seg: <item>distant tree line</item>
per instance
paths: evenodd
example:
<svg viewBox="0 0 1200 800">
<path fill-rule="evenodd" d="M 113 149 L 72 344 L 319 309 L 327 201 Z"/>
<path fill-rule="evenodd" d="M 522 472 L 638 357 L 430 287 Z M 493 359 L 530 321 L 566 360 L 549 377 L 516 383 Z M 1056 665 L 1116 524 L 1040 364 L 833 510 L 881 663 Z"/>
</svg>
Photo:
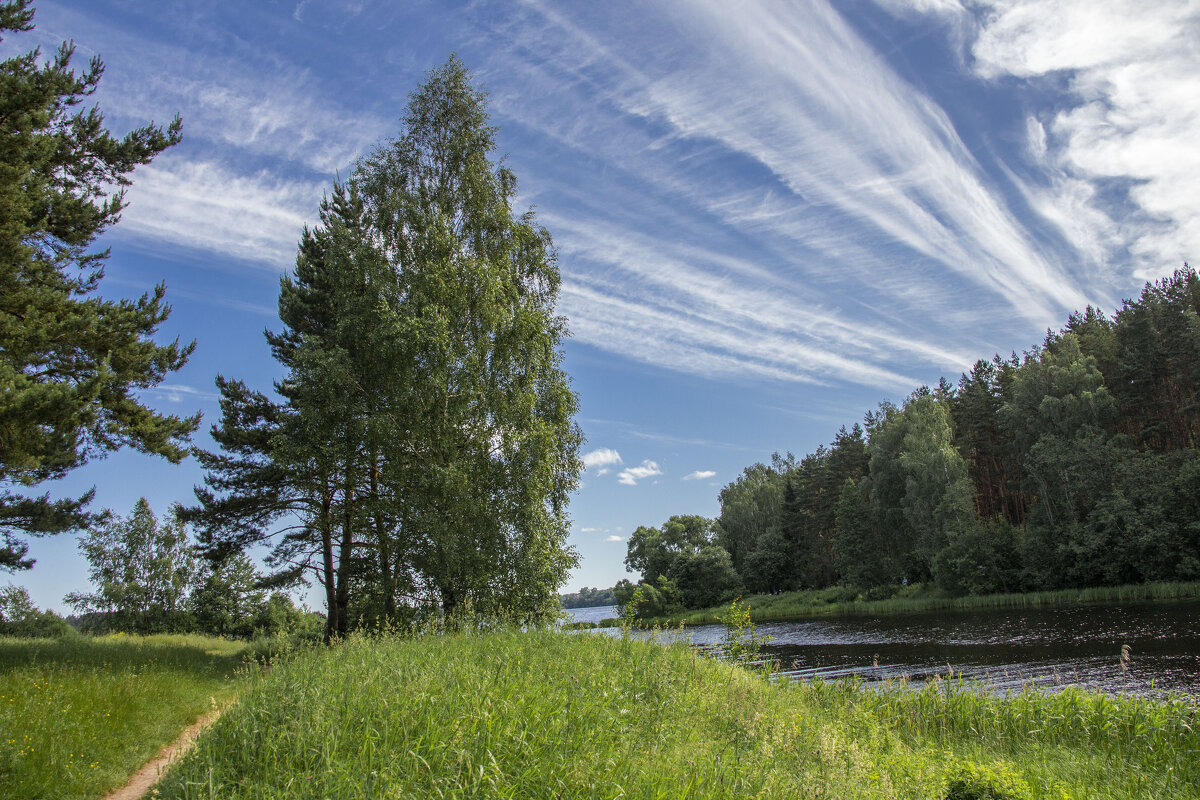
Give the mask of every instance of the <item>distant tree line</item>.
<svg viewBox="0 0 1200 800">
<path fill-rule="evenodd" d="M 611 605 L 615 604 L 615 599 L 612 588 L 601 589 L 584 586 L 576 593 L 559 594 L 560 602 L 563 608 L 584 608 Z"/>
<path fill-rule="evenodd" d="M 242 551 L 230 552 L 219 558 L 202 559 L 177 513 L 160 522 L 145 499 L 139 500 L 128 517 L 109 516 L 85 532 L 78 543 L 88 561 L 92 592 L 70 592 L 64 601 L 78 612 L 71 619 L 78 628 L 87 632 L 168 633 L 194 633 L 241 638 L 262 635 L 318 633 L 324 624 L 323 616 L 297 607 L 287 593 L 269 590 L 270 583 Z"/>
<path fill-rule="evenodd" d="M 1065 326 L 1022 356 L 978 361 L 957 383 L 918 388 L 900 407 L 887 402 L 798 462 L 790 455 L 750 466 L 721 492 L 719 518 L 673 517 L 660 528 L 640 527 L 629 539 L 626 566 L 641 573 L 646 616 L 715 604 L 743 592 L 763 593 L 842 586 L 867 596 L 887 596 L 904 584 L 929 583 L 952 595 L 1016 592 L 1200 578 L 1200 277 L 1186 265 L 1168 278 L 1152 283 L 1111 317 L 1094 308 L 1070 315 Z M 618 603 L 631 597 L 635 587 L 626 580 L 616 587 Z"/>
</svg>

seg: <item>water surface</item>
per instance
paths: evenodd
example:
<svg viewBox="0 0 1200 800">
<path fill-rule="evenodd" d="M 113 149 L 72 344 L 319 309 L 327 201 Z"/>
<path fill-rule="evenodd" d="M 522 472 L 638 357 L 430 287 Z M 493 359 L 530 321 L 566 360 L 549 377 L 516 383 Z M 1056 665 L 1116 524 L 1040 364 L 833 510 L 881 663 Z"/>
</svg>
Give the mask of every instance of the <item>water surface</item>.
<svg viewBox="0 0 1200 800">
<path fill-rule="evenodd" d="M 1110 692 L 1157 696 L 1179 691 L 1200 698 L 1200 600 L 1180 602 L 1082 606 L 1021 610 L 986 610 L 882 616 L 854 616 L 760 624 L 757 631 L 774 638 L 767 648 L 767 657 L 780 663 L 780 677 L 797 679 L 857 676 L 870 684 L 903 678 L 919 683 L 953 672 L 967 680 L 981 680 L 998 693 L 1033 685 L 1049 688 L 1071 685 Z M 685 635 L 700 646 L 717 644 L 725 633 L 721 625 L 686 628 Z M 616 615 L 612 607 L 570 610 L 576 620 L 594 621 Z M 1124 645 L 1129 646 L 1127 661 L 1120 656 Z"/>
<path fill-rule="evenodd" d="M 855 675 L 871 682 L 902 678 L 920 682 L 952 671 L 968 680 L 981 679 L 998 691 L 1016 690 L 1027 684 L 1048 687 L 1069 685 L 1149 696 L 1181 691 L 1200 698 L 1200 601 L 1185 602 L 935 613 L 874 617 L 856 616 L 758 625 L 759 633 L 773 636 L 767 656 L 780 662 L 782 675 L 795 678 L 830 678 Z M 719 643 L 724 628 L 713 625 L 689 630 L 691 640 L 700 645 Z M 1120 656 L 1124 645 L 1129 646 L 1127 661 Z"/>
</svg>

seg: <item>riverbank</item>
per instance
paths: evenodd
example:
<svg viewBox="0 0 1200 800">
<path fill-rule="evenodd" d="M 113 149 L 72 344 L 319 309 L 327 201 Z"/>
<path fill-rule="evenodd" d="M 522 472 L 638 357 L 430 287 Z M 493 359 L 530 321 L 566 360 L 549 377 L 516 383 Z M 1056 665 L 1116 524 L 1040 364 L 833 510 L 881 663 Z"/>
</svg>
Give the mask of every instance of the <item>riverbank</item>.
<svg viewBox="0 0 1200 800">
<path fill-rule="evenodd" d="M 789 621 L 841 615 L 865 615 L 878 616 L 949 611 L 1038 608 L 1046 607 L 1200 599 L 1200 582 L 1159 582 L 1131 585 L 1039 592 L 948 597 L 931 588 L 919 585 L 900 588 L 896 596 L 880 599 L 860 599 L 841 587 L 766 595 L 751 595 L 743 598 L 754 622 Z M 639 625 L 668 627 L 719 624 L 727 605 L 685 612 L 668 617 L 640 620 Z M 569 627 L 618 627 L 618 620 L 612 619 L 592 624 L 577 624 Z"/>
<path fill-rule="evenodd" d="M 923 690 L 861 691 L 851 684 L 772 684 L 758 674 L 700 656 L 693 648 L 620 638 L 503 631 L 497 633 L 400 639 L 355 637 L 338 647 L 299 652 L 252 686 L 158 787 L 162 798 L 554 797 L 558 798 L 723 797 L 945 797 L 952 784 L 975 790 L 955 797 L 1191 798 L 1200 794 L 1200 734 L 1193 729 L 1195 709 L 1182 702 L 1166 703 L 1068 691 L 1052 697 L 1029 693 L 1007 699 L 983 696 L 953 681 L 937 681 Z"/>
<path fill-rule="evenodd" d="M 118 788 L 198 718 L 233 700 L 246 680 L 239 671 L 250 651 L 248 643 L 191 635 L 130 636 L 124 635 L 93 637 L 76 635 L 57 639 L 0 639 L 0 798 L 99 798 Z"/>
</svg>

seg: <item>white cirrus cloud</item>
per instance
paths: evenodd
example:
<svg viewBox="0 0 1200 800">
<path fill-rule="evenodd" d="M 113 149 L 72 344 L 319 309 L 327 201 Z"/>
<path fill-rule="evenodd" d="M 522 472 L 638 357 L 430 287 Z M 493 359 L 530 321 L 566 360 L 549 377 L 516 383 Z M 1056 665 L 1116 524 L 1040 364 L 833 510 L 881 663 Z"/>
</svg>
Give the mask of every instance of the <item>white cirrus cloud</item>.
<svg viewBox="0 0 1200 800">
<path fill-rule="evenodd" d="M 604 541 L 607 542 L 620 542 L 625 541 L 623 537 L 616 535 L 611 535 L 606 537 Z"/>
<path fill-rule="evenodd" d="M 185 384 L 161 384 L 142 390 L 148 394 L 163 398 L 173 403 L 179 403 L 185 400 L 215 400 L 218 396 L 215 392 L 208 390 L 202 390 Z"/>
<path fill-rule="evenodd" d="M 325 186 L 319 183 L 275 178 L 264 171 L 248 174 L 238 173 L 215 161 L 186 161 L 165 157 L 137 170 L 135 183 L 128 192 L 129 204 L 117 229 L 119 235 L 139 237 L 228 256 L 272 270 L 284 269 L 294 263 L 297 244 L 306 220 L 314 217 Z"/>
<path fill-rule="evenodd" d="M 639 480 L 663 474 L 657 463 L 651 460 L 643 460 L 639 466 L 627 468 L 621 471 L 618 476 L 618 482 L 624 485 L 636 485 Z"/>
<path fill-rule="evenodd" d="M 1079 259 L 1049 225 L 1026 226 L 1025 204 L 960 135 L 955 121 L 923 88 L 910 82 L 826 0 L 787 4 L 748 0 L 734 10 L 717 0 L 650 5 L 637 20 L 531 0 L 504 33 L 521 45 L 495 57 L 492 72 L 521 78 L 493 96 L 496 110 L 566 153 L 583 153 L 610 177 L 600 186 L 572 180 L 569 171 L 542 158 L 527 165 L 539 207 L 555 209 L 542 217 L 554 234 L 565 264 L 562 306 L 577 340 L 633 360 L 715 379 L 784 381 L 823 385 L 840 382 L 907 391 L 932 371 L 960 371 L 992 344 L 983 331 L 1032 320 L 1042 328 L 1093 299 L 1081 291 Z M 920 0 L 916 9 L 974 19 L 951 0 Z M 972 335 L 947 334 L 969 312 Z M 664 41 L 657 23 L 669 24 L 673 35 Z"/>
<path fill-rule="evenodd" d="M 605 467 L 610 465 L 623 463 L 619 452 L 610 448 L 600 448 L 583 455 L 581 459 L 585 469 L 591 469 L 595 467 Z M 608 470 L 602 470 L 597 474 L 605 474 Z"/>
<path fill-rule="evenodd" d="M 710 470 L 696 470 L 683 477 L 682 480 L 704 480 L 715 476 L 717 472 Z"/>
</svg>

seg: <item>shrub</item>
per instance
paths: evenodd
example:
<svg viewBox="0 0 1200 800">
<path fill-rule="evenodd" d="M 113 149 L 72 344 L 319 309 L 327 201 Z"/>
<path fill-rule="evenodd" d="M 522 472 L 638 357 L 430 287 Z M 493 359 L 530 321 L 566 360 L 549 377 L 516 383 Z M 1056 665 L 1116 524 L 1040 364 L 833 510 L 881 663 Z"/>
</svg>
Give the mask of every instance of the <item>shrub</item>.
<svg viewBox="0 0 1200 800">
<path fill-rule="evenodd" d="M 34 606 L 26 589 L 12 585 L 0 588 L 0 636 L 9 636 L 23 638 L 59 638 L 77 633 L 67 621 L 51 611 L 40 611 Z"/>
<path fill-rule="evenodd" d="M 944 800 L 1033 800 L 1033 793 L 1029 785 L 1012 766 L 1003 762 L 997 762 L 992 765 L 983 765 L 971 762 L 958 762 L 952 769 L 948 777 Z"/>
</svg>

